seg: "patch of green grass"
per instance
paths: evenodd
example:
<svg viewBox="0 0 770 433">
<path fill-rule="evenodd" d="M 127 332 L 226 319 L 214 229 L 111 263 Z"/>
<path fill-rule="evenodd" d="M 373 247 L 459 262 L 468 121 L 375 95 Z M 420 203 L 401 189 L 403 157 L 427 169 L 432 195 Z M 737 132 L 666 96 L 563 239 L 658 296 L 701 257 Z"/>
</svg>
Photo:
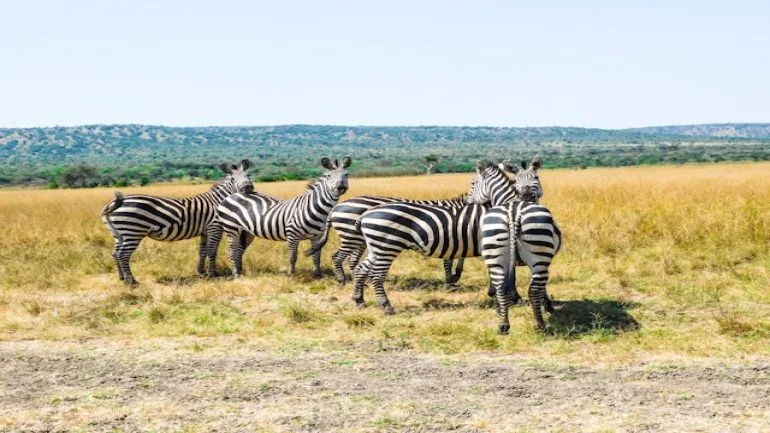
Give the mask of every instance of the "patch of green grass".
<svg viewBox="0 0 770 433">
<path fill-rule="evenodd" d="M 375 325 L 378 319 L 372 313 L 368 313 L 357 311 L 356 312 L 344 315 L 344 319 L 345 323 L 351 328 L 362 328 L 371 327 Z"/>
<path fill-rule="evenodd" d="M 317 317 L 317 313 L 308 306 L 297 303 L 291 303 L 285 307 L 283 311 L 284 315 L 296 323 L 304 323 L 309 322 L 313 320 Z"/>
<path fill-rule="evenodd" d="M 308 286 L 308 291 L 313 294 L 317 294 L 325 291 L 326 290 L 326 286 L 324 282 L 320 281 L 312 284 Z"/>
</svg>

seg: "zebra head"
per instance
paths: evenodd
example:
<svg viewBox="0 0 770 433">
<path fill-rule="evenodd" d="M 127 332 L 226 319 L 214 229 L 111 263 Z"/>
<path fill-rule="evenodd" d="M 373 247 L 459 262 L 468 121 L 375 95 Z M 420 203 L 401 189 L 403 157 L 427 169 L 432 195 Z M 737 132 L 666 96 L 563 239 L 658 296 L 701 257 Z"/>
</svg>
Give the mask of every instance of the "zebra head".
<svg viewBox="0 0 770 433">
<path fill-rule="evenodd" d="M 492 206 L 502 205 L 509 202 L 514 199 L 516 192 L 513 182 L 509 179 L 501 167 L 492 163 L 483 163 L 479 161 L 476 167 L 477 174 L 473 180 L 470 187 L 467 198 L 468 203 L 482 203 L 491 202 Z"/>
<path fill-rule="evenodd" d="M 527 161 L 522 161 L 521 165 L 521 169 L 515 169 L 514 165 L 509 163 L 507 166 L 513 168 L 514 178 L 514 183 L 517 194 L 522 200 L 537 203 L 544 194 L 542 186 L 539 177 L 539 170 L 542 166 L 543 160 L 540 155 L 535 155 L 528 166 Z"/>
<path fill-rule="evenodd" d="M 247 170 L 250 166 L 250 161 L 247 159 L 243 159 L 239 165 L 234 165 L 220 164 L 219 168 L 228 176 L 218 184 L 225 189 L 231 194 L 242 192 L 253 192 L 254 190 L 253 183 Z"/>
<path fill-rule="evenodd" d="M 349 186 L 347 168 L 351 165 L 352 161 L 351 157 L 345 156 L 342 160 L 341 166 L 338 159 L 333 161 L 326 157 L 321 158 L 321 164 L 326 170 L 319 180 L 329 194 L 333 197 L 338 198 L 348 190 Z"/>
</svg>

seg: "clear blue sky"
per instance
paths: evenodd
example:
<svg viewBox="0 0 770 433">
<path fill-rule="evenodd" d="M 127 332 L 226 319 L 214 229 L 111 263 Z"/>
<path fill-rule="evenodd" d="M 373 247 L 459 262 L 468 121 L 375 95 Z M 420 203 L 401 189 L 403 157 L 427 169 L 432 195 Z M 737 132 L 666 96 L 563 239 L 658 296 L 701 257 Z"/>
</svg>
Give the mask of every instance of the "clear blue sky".
<svg viewBox="0 0 770 433">
<path fill-rule="evenodd" d="M 1 0 L 0 15 L 0 127 L 70 125 L 98 123 L 140 123 L 178 126 L 291 124 L 402 125 L 584 126 L 615 128 L 669 124 L 770 121 L 770 2 L 766 1 L 376 1 L 67 1 Z"/>
</svg>

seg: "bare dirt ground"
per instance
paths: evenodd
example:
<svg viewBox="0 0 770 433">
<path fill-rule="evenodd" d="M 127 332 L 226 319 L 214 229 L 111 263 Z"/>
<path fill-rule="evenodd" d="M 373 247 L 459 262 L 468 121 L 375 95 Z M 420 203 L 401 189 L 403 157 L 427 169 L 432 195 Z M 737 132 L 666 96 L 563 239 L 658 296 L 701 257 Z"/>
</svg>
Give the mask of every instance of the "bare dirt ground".
<svg viewBox="0 0 770 433">
<path fill-rule="evenodd" d="M 37 341 L 0 343 L 0 430 L 38 432 L 77 431 L 346 431 L 481 432 L 485 431 L 702 432 L 770 432 L 770 359 L 762 358 L 726 363 L 710 360 L 665 359 L 627 365 L 568 366 L 519 356 L 472 354 L 447 356 L 418 354 L 410 351 L 377 352 L 375 347 L 356 347 L 335 353 L 313 352 L 265 353 L 235 339 L 197 340 L 180 340 L 56 342 Z"/>
</svg>

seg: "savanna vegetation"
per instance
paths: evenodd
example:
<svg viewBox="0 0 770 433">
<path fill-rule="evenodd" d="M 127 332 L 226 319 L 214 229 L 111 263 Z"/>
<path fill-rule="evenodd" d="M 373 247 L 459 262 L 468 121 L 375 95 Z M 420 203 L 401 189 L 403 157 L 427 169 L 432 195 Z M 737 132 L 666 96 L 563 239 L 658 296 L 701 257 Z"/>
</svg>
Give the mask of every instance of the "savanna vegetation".
<svg viewBox="0 0 770 433">
<path fill-rule="evenodd" d="M 555 127 L 509 128 L 483 127 L 368 127 L 294 125 L 267 127 L 216 127 L 178 128 L 142 125 L 90 125 L 75 127 L 0 129 L 0 185 L 32 185 L 49 188 L 142 185 L 155 182 L 183 179 L 188 182 L 213 180 L 218 176 L 216 164 L 247 157 L 259 162 L 254 177 L 260 181 L 308 179 L 319 173 L 318 159 L 321 154 L 356 155 L 356 162 L 350 171 L 356 176 L 386 176 L 424 173 L 426 161 L 435 163 L 435 170 L 444 173 L 472 171 L 474 161 L 540 152 L 549 168 L 650 165 L 736 161 L 762 161 L 770 159 L 770 127 L 766 123 L 656 127 L 621 130 Z"/>
<path fill-rule="evenodd" d="M 369 308 L 356 309 L 350 299 L 352 286 L 339 287 L 330 273 L 320 280 L 311 279 L 309 258 L 300 258 L 297 277 L 284 276 L 287 253 L 285 243 L 256 240 L 245 255 L 245 278 L 204 280 L 195 275 L 197 241 L 163 243 L 145 240 L 131 262 L 141 286 L 133 291 L 118 281 L 111 255 L 112 240 L 98 217 L 101 206 L 113 197 L 113 189 L 0 191 L 0 352 L 11 387 L 25 392 L 24 408 L 8 406 L 1 428 L 80 426 L 87 431 L 129 425 L 128 429 L 206 431 L 217 425 L 222 429 L 373 431 L 641 431 L 646 430 L 760 431 L 768 412 L 760 396 L 770 388 L 765 365 L 770 345 L 770 163 L 751 163 L 543 171 L 544 201 L 565 232 L 565 247 L 554 261 L 548 291 L 557 302 L 557 313 L 549 318 L 550 335 L 535 333 L 529 307 L 512 308 L 510 336 L 497 336 L 493 302 L 486 295 L 487 272 L 481 259 L 468 259 L 459 291 L 445 291 L 440 261 L 405 252 L 396 262 L 385 285 L 398 314 L 384 317 L 368 288 Z M 471 174 L 438 174 L 430 177 L 352 178 L 348 196 L 375 194 L 426 198 L 451 197 L 466 191 Z M 46 364 L 81 372 L 64 388 L 23 379 L 46 370 Z M 155 185 L 122 191 L 183 196 L 206 190 L 205 185 Z M 302 192 L 304 182 L 257 184 L 257 189 L 286 198 Z M 336 240 L 333 236 L 322 257 L 327 271 Z M 518 289 L 526 295 L 527 271 L 518 272 Z M 721 373 L 720 368 L 748 364 L 745 371 Z M 87 378 L 123 378 L 99 385 Z M 728 399 L 741 397 L 739 406 L 720 405 Z M 518 401 L 515 412 L 497 406 Z M 223 250 L 220 266 L 224 272 L 229 265 Z"/>
</svg>

